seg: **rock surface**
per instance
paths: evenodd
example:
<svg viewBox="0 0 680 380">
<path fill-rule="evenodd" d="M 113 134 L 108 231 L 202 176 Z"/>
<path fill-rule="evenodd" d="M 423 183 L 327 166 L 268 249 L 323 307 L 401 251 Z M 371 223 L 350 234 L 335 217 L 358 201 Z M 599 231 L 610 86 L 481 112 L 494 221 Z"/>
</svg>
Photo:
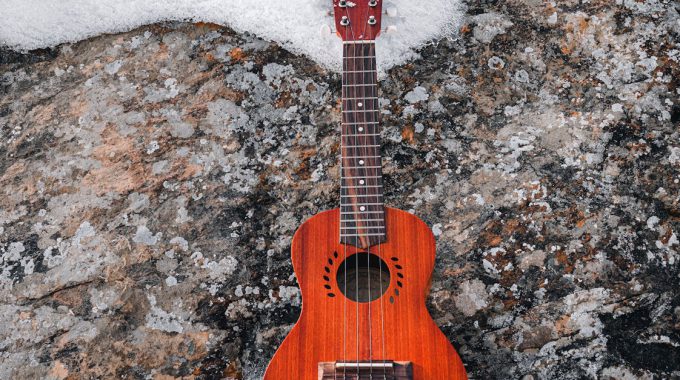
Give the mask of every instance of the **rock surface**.
<svg viewBox="0 0 680 380">
<path fill-rule="evenodd" d="M 299 315 L 301 301 L 289 258 L 290 239 L 297 226 L 311 215 L 338 205 L 339 76 L 265 41 L 215 26 L 171 23 L 24 54 L 0 52 L 0 379 L 186 378 L 260 379 L 269 358 Z M 422 59 L 391 70 L 381 83 L 387 204 L 414 212 L 431 226 L 438 240 L 438 257 L 429 304 L 432 315 L 458 349 L 473 379 L 647 379 L 680 377 L 680 131 L 680 20 L 676 3 L 668 0 L 546 3 L 533 1 L 469 2 L 468 19 L 457 40 L 441 40 L 421 49 Z"/>
</svg>

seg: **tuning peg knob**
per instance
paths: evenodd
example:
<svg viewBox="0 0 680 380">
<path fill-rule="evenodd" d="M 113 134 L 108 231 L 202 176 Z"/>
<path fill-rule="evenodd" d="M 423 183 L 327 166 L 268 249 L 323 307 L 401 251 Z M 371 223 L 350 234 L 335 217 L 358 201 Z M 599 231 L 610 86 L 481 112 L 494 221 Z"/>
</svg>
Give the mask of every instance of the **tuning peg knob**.
<svg viewBox="0 0 680 380">
<path fill-rule="evenodd" d="M 323 36 L 329 35 L 334 33 L 332 29 L 329 25 L 325 24 L 323 24 L 322 26 L 321 24 L 320 33 Z"/>
<path fill-rule="evenodd" d="M 385 29 L 385 33 L 388 34 L 393 34 L 397 32 L 398 30 L 397 26 L 395 25 L 390 25 Z"/>
<path fill-rule="evenodd" d="M 389 6 L 385 8 L 385 14 L 390 17 L 397 17 L 398 13 L 398 10 L 396 6 Z"/>
</svg>

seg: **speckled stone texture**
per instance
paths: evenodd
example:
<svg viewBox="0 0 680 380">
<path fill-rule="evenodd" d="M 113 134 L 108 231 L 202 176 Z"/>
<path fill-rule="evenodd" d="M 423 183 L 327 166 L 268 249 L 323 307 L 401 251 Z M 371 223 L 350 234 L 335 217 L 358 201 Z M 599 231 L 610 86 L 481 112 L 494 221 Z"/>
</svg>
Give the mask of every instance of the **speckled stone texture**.
<svg viewBox="0 0 680 380">
<path fill-rule="evenodd" d="M 338 137 L 340 76 L 267 42 L 215 26 L 172 23 L 24 54 L 2 50 L 0 79 L 0 379 L 259 379 L 273 352 L 299 315 L 301 301 L 288 254 L 292 235 L 302 220 L 338 204 Z M 456 39 L 442 40 L 421 49 L 422 59 L 389 71 L 381 83 L 387 204 L 414 212 L 431 226 L 438 240 L 438 256 L 429 303 L 430 312 L 459 351 L 473 379 L 655 379 L 680 377 L 680 131 L 680 20 L 677 2 L 660 0 L 566 1 L 510 1 L 469 2 L 467 19 Z"/>
</svg>

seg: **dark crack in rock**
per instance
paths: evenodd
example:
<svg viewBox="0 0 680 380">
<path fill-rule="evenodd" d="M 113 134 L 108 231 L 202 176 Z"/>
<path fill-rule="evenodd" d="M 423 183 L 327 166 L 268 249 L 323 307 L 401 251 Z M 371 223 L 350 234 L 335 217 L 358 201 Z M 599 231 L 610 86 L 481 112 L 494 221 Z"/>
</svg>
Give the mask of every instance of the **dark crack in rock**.
<svg viewBox="0 0 680 380">
<path fill-rule="evenodd" d="M 0 378 L 256 379 L 300 313 L 301 299 L 288 254 L 295 227 L 312 215 L 338 205 L 338 137 L 340 77 L 269 42 L 213 25 L 168 23 L 24 54 L 0 50 L 0 323 Z M 456 40 L 440 40 L 421 48 L 421 59 L 390 70 L 381 82 L 386 203 L 416 213 L 431 226 L 438 240 L 438 254 L 428 307 L 460 353 L 472 379 L 651 379 L 680 377 L 680 194 L 680 81 L 680 21 L 677 2 L 660 0 L 658 1 L 468 2 L 468 20 Z"/>
</svg>

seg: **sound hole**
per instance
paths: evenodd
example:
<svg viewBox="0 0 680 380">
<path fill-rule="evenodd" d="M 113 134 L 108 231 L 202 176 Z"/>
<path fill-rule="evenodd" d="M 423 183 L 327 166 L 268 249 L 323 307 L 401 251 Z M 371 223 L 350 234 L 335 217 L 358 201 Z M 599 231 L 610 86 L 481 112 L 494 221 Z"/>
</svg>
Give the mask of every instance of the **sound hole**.
<svg viewBox="0 0 680 380">
<path fill-rule="evenodd" d="M 344 296 L 356 302 L 366 303 L 380 298 L 386 291 L 390 284 L 390 275 L 388 266 L 381 258 L 373 254 L 367 253 L 358 253 L 348 257 L 339 267 L 337 273 L 337 277 L 338 287 Z"/>
</svg>

